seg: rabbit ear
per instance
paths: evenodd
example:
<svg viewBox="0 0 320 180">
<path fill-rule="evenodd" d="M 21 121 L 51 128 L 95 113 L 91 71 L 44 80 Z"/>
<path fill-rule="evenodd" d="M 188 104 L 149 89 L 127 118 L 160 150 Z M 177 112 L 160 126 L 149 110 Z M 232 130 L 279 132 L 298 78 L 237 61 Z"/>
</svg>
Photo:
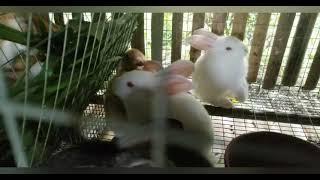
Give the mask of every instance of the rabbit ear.
<svg viewBox="0 0 320 180">
<path fill-rule="evenodd" d="M 180 75 L 175 75 L 177 74 L 169 76 L 165 82 L 165 88 L 168 95 L 172 95 L 176 94 L 180 92 L 186 92 L 192 89 L 193 87 L 192 82 L 185 77 Z"/>
<path fill-rule="evenodd" d="M 163 69 L 161 64 L 157 61 L 152 60 L 148 60 L 144 62 L 142 70 L 147 71 L 153 72 L 157 72 L 161 70 L 162 69 Z"/>
<path fill-rule="evenodd" d="M 188 43 L 193 47 L 200 50 L 207 50 L 213 47 L 214 42 L 215 44 L 215 39 L 202 35 L 192 35 L 192 36 L 186 39 L 187 44 Z"/>
<path fill-rule="evenodd" d="M 193 73 L 194 69 L 194 63 L 188 60 L 178 60 L 173 63 L 165 69 L 160 71 L 155 75 L 159 77 L 165 78 L 169 76 L 175 75 L 179 75 L 184 77 L 188 77 L 189 76 Z"/>
<path fill-rule="evenodd" d="M 187 77 L 191 75 L 193 73 L 194 69 L 194 65 L 191 61 L 185 60 L 178 60 L 173 63 L 167 68 L 167 72 L 172 75 L 173 74 L 177 75 L 181 75 L 185 77 Z"/>
<path fill-rule="evenodd" d="M 215 40 L 218 38 L 218 35 L 215 34 L 203 28 L 201 28 L 196 30 L 192 33 L 195 35 L 201 35 L 206 36 Z"/>
<path fill-rule="evenodd" d="M 187 77 L 191 75 L 194 69 L 194 65 L 191 61 L 185 60 L 178 60 L 173 63 L 165 69 L 157 73 L 156 76 L 163 80 L 164 86 L 168 95 L 172 95 L 181 92 L 186 92 L 192 89 L 193 88 L 193 84 L 192 83 Z"/>
</svg>

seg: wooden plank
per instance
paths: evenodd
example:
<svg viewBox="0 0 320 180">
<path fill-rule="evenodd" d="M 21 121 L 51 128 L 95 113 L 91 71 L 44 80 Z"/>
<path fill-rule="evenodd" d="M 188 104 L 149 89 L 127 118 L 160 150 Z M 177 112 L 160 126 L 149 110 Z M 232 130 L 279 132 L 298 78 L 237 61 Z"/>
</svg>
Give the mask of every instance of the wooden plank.
<svg viewBox="0 0 320 180">
<path fill-rule="evenodd" d="M 63 13 L 54 13 L 54 18 L 55 24 L 60 25 L 64 25 L 64 22 Z"/>
<path fill-rule="evenodd" d="M 295 13 L 281 13 L 277 27 L 277 28 L 272 48 L 271 53 L 267 67 L 262 87 L 265 89 L 270 89 L 274 88 L 280 69 L 282 61 L 286 48 L 287 44 L 293 24 L 295 16 Z"/>
<path fill-rule="evenodd" d="M 236 13 L 234 14 L 234 18 L 233 22 L 231 35 L 236 37 L 240 39 L 241 40 L 245 39 L 244 38 L 246 26 L 247 19 L 248 17 L 248 13 Z"/>
<path fill-rule="evenodd" d="M 204 27 L 205 13 L 194 13 L 193 15 L 193 19 L 192 32 L 197 29 L 202 28 Z M 200 55 L 201 55 L 201 51 L 196 49 L 192 47 L 190 49 L 190 60 L 193 62 L 195 62 Z"/>
<path fill-rule="evenodd" d="M 249 83 L 254 82 L 256 82 L 258 74 L 261 58 L 263 52 L 263 48 L 264 46 L 267 33 L 270 19 L 271 15 L 270 13 L 259 13 L 257 17 L 257 21 L 255 27 L 251 48 L 249 56 L 249 62 L 248 81 Z"/>
<path fill-rule="evenodd" d="M 315 89 L 319 80 L 320 76 L 320 44 L 319 44 L 311 66 L 306 82 L 304 85 L 303 89 L 306 90 L 311 90 Z"/>
<path fill-rule="evenodd" d="M 212 32 L 218 35 L 224 35 L 224 31 L 225 27 L 228 14 L 229 13 L 215 13 L 213 17 L 212 26 Z"/>
<path fill-rule="evenodd" d="M 171 62 L 173 62 L 177 60 L 181 59 L 181 47 L 182 39 L 183 21 L 183 13 L 173 13 L 172 24 L 172 38 Z"/>
<path fill-rule="evenodd" d="M 285 69 L 282 81 L 282 85 L 287 86 L 294 86 L 297 80 L 307 47 L 317 16 L 317 13 L 301 13 L 300 17 L 292 46 L 290 50 L 288 61 Z"/>
<path fill-rule="evenodd" d="M 137 21 L 138 25 L 136 30 L 133 35 L 131 43 L 131 47 L 134 48 L 138 49 L 144 54 L 145 54 L 144 35 L 144 13 L 139 13 L 137 19 Z"/>
<path fill-rule="evenodd" d="M 98 22 L 99 18 L 99 13 L 97 12 L 95 13 L 91 13 L 92 18 L 92 22 Z"/>
<path fill-rule="evenodd" d="M 152 14 L 151 27 L 151 38 L 152 42 L 151 49 L 151 56 L 153 60 L 156 60 L 162 63 L 162 58 L 163 34 L 164 15 L 163 13 L 154 13 Z"/>
<path fill-rule="evenodd" d="M 72 13 L 72 19 L 80 19 L 80 17 L 81 15 L 84 20 L 83 16 L 83 13 Z"/>
</svg>

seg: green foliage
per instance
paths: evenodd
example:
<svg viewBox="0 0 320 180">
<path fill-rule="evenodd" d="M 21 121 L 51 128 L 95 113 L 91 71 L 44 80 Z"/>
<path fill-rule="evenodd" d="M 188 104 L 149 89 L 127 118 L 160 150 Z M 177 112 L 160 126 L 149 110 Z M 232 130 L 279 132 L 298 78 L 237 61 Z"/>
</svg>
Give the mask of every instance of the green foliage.
<svg viewBox="0 0 320 180">
<path fill-rule="evenodd" d="M 81 22 L 81 28 L 79 33 L 80 17 L 73 14 L 75 18 L 69 21 L 69 26 L 61 25 L 59 32 L 52 32 L 50 54 L 47 54 L 48 38 L 48 32 L 43 32 L 37 35 L 32 34 L 32 38 L 31 48 L 35 48 L 39 50 L 39 54 L 45 55 L 41 60 L 43 64 L 41 72 L 35 77 L 28 80 L 28 89 L 25 89 L 26 82 L 24 74 L 9 90 L 11 100 L 18 102 L 23 103 L 25 99 L 25 93 L 27 93 L 27 103 L 32 104 L 41 105 L 44 97 L 45 99 L 44 104 L 46 108 L 66 109 L 67 111 L 77 113 L 82 113 L 87 106 L 91 97 L 95 96 L 98 90 L 102 88 L 105 80 L 109 79 L 113 71 L 130 44 L 131 39 L 136 26 L 136 15 L 127 13 L 125 14 L 118 14 L 114 13 L 111 21 L 101 20 L 99 24 L 95 22 L 91 24 L 83 20 Z M 26 130 L 23 139 L 29 161 L 33 152 L 34 142 L 37 133 L 38 125 L 37 121 L 33 122 L 27 121 Z M 27 33 L 20 32 L 0 24 L 0 38 L 21 44 L 26 45 Z M 55 127 L 53 125 L 48 142 L 49 145 L 55 146 L 64 135 L 70 135 L 67 129 Z M 46 134 L 49 127 L 49 123 L 42 123 L 35 156 L 35 162 L 39 160 L 45 141 Z M 65 36 L 67 30 L 67 38 L 64 58 L 62 58 Z M 19 119 L 20 127 L 23 119 Z M 43 86 L 47 81 L 47 87 Z M 46 65 L 48 65 L 48 69 L 46 70 Z M 47 150 L 51 149 L 48 146 Z M 48 57 L 48 64 L 46 60 Z"/>
</svg>

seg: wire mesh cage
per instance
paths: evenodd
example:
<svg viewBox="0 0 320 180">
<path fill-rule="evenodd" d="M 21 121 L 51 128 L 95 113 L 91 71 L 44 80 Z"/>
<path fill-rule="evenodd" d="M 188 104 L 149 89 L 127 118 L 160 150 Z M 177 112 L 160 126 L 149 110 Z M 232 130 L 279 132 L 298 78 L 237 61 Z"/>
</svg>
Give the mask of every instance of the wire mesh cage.
<svg viewBox="0 0 320 180">
<path fill-rule="evenodd" d="M 6 13 L 0 15 L 1 68 L 6 76 L 5 84 L 1 85 L 1 109 L 3 124 L 0 130 L 0 148 L 2 161 L 5 167 L 15 159 L 19 166 L 34 166 L 45 161 L 65 142 L 77 142 L 82 140 L 76 132 L 72 134 L 70 128 L 60 127 L 55 124 L 81 124 L 81 133 L 87 139 L 111 139 L 114 135 L 108 123 L 108 109 L 115 105 L 107 106 L 104 97 L 108 94 L 109 82 L 115 75 L 120 62 L 129 48 L 135 48 L 141 51 L 147 59 L 157 60 L 165 69 L 181 58 L 195 62 L 204 52 L 194 48 L 184 42 L 196 29 L 203 28 L 219 35 L 234 36 L 241 40 L 248 48 L 248 69 L 249 95 L 245 102 L 235 103 L 232 109 L 221 108 L 202 101 L 196 97 L 210 115 L 212 127 L 212 143 L 211 153 L 214 157 L 214 167 L 225 167 L 225 151 L 230 142 L 237 137 L 250 132 L 267 131 L 290 135 L 315 144 L 319 144 L 320 123 L 320 62 L 320 18 L 317 13 L 250 13 L 227 12 L 223 13 L 194 13 L 190 12 L 178 13 L 163 12 L 165 13 L 64 13 L 28 14 Z M 156 127 L 136 130 L 134 138 L 147 136 L 143 133 L 154 133 L 155 140 L 153 156 L 160 164 L 164 163 L 162 154 L 164 141 L 165 123 L 161 124 L 160 119 L 164 119 L 166 100 L 160 93 L 160 98 L 156 96 L 157 111 L 152 113 Z M 143 114 L 147 111 L 153 111 L 151 107 L 141 107 L 139 113 Z M 189 158 L 190 152 L 180 158 Z M 180 153 L 175 151 L 171 157 L 176 156 Z M 171 133 L 176 138 L 179 134 Z M 72 112 L 72 116 L 64 112 Z M 12 124 L 16 118 L 17 124 Z M 189 139 L 181 135 L 183 139 Z"/>
</svg>

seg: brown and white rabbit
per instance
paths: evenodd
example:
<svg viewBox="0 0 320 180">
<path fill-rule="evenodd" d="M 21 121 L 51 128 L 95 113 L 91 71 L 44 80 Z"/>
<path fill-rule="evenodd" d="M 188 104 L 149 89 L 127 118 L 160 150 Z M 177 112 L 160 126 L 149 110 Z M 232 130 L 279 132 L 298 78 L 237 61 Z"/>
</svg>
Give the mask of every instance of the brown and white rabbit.
<svg viewBox="0 0 320 180">
<path fill-rule="evenodd" d="M 206 51 L 195 61 L 195 69 L 192 77 L 195 88 L 195 93 L 201 100 L 219 107 L 232 108 L 233 106 L 232 102 L 227 97 L 235 97 L 240 103 L 246 100 L 248 96 L 248 84 L 246 79 L 248 68 L 246 56 L 247 56 L 247 49 L 243 42 L 235 37 L 229 36 L 219 36 L 202 28 L 195 31 L 191 37 L 187 38 L 186 42 L 189 42 L 191 46 L 197 49 Z"/>
<path fill-rule="evenodd" d="M 19 54 L 23 54 L 26 50 L 26 46 L 20 44 L 5 40 L 0 40 L 0 66 L 2 70 L 6 72 L 6 75 L 10 82 L 10 83 L 14 83 L 17 79 L 25 70 L 25 59 L 22 59 L 22 55 L 21 57 L 17 58 Z M 26 14 L 20 13 L 5 13 L 0 15 L 0 23 L 6 26 L 10 27 L 14 29 L 22 32 L 26 32 L 27 30 L 28 23 Z M 30 54 L 30 77 L 32 78 L 40 73 L 42 66 L 42 62 L 37 61 L 33 56 L 37 54 L 38 51 L 35 49 L 31 49 Z M 33 26 L 33 31 L 35 31 L 35 26 Z"/>
</svg>

